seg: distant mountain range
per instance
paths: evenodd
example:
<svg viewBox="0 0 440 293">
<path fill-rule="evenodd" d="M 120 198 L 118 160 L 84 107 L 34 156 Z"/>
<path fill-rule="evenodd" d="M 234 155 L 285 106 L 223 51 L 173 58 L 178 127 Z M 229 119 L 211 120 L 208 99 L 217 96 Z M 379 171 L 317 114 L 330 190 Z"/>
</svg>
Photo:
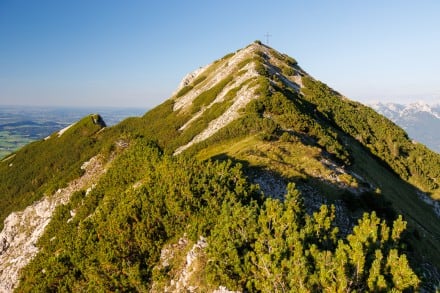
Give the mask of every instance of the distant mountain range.
<svg viewBox="0 0 440 293">
<path fill-rule="evenodd" d="M 380 103 L 372 104 L 371 107 L 381 114 L 390 119 L 405 130 L 411 138 L 425 145 L 440 154 L 440 104 L 432 105 L 422 102 L 416 102 L 409 104 L 385 103 Z"/>
</svg>

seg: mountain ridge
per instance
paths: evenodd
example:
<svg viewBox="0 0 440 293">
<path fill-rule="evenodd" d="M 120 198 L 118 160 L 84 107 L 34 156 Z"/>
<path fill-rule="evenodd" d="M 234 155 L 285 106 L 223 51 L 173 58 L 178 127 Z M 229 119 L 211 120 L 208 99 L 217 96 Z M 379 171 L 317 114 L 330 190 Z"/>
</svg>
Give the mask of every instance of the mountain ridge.
<svg viewBox="0 0 440 293">
<path fill-rule="evenodd" d="M 236 95 L 238 97 L 230 107 L 224 114 L 212 121 L 206 130 L 195 137 L 193 141 L 184 146 L 179 147 L 174 153 L 178 154 L 193 144 L 204 140 L 239 116 L 239 111 L 243 109 L 249 102 L 258 98 L 258 96 L 255 92 L 257 85 L 248 85 L 249 81 L 258 77 L 267 70 L 269 74 L 276 74 L 299 93 L 302 84 L 300 76 L 306 74 L 297 66 L 291 81 L 278 73 L 279 69 L 268 61 L 270 59 L 275 64 L 280 64 L 280 55 L 275 56 L 274 50 L 260 43 L 256 42 L 239 51 L 234 54 L 223 57 L 228 59 L 225 65 L 203 77 L 203 79 L 208 79 L 209 83 L 198 82 L 195 80 L 205 73 L 207 69 L 213 66 L 216 62 L 200 68 L 183 79 L 176 93 L 171 99 L 174 99 L 174 105 L 173 110 L 177 111 L 190 106 L 192 101 L 202 92 L 211 88 L 221 80 L 234 71 L 246 72 L 226 85 L 210 104 L 204 106 L 187 122 L 178 129 L 183 130 L 191 123 L 202 115 L 206 111 L 210 109 L 214 104 L 223 102 L 227 93 L 236 88 L 240 88 Z M 258 60 L 259 57 L 263 62 L 244 62 L 254 59 Z M 291 60 L 292 66 L 297 61 Z M 209 75 L 216 77 L 210 80 Z M 194 87 L 190 84 L 196 81 Z M 190 91 L 186 92 L 190 86 Z"/>
<path fill-rule="evenodd" d="M 257 41 L 185 76 L 172 97 L 140 118 L 129 118 L 115 126 L 96 129 L 74 131 L 78 124 L 58 138 L 62 147 L 63 140 L 91 136 L 84 144 L 90 146 L 80 159 L 85 161 L 100 154 L 104 161 L 111 161 L 108 170 L 90 192 L 79 191 L 70 202 L 57 208 L 46 232 L 37 243 L 40 253 L 23 269 L 18 291 L 66 288 L 81 290 L 148 290 L 159 291 L 171 288 L 212 291 L 222 288 L 238 291 L 297 290 L 381 290 L 417 288 L 421 279 L 423 288 L 433 289 L 439 283 L 439 219 L 431 203 L 419 197 L 419 193 L 438 203 L 440 156 L 412 142 L 401 128 L 362 104 L 352 101 L 312 77 L 300 68 L 296 60 Z M 20 163 L 12 157 L 0 167 Z M 15 156 L 25 156 L 25 150 L 19 150 Z M 34 171 L 51 173 L 50 168 Z M 303 275 L 295 269 L 299 262 Z M 175 280 L 185 280 L 178 288 Z M 54 137 L 40 144 L 50 144 Z M 166 261 L 161 255 L 172 255 Z M 89 116 L 80 125 L 91 121 Z"/>
</svg>

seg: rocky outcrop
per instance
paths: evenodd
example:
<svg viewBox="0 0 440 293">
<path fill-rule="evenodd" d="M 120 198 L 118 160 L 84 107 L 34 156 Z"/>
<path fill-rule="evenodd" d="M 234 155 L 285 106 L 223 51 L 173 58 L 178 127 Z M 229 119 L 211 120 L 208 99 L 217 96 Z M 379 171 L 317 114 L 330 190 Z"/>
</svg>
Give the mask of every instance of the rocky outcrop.
<svg viewBox="0 0 440 293">
<path fill-rule="evenodd" d="M 161 286 L 157 283 L 153 283 L 150 292 L 170 292 L 174 293 L 183 292 L 202 292 L 225 293 L 240 293 L 240 291 L 230 291 L 224 286 L 220 286 L 216 289 L 212 290 L 208 290 L 207 288 L 200 288 L 199 284 L 195 284 L 194 281 L 204 268 L 205 264 L 205 260 L 201 260 L 205 257 L 205 250 L 208 245 L 206 238 L 200 236 L 198 241 L 190 247 L 190 242 L 185 234 L 184 236 L 179 239 L 177 243 L 168 245 L 162 249 L 159 265 L 154 269 L 163 270 L 167 270 L 176 265 L 180 268 L 172 274 L 170 279 L 164 287 Z"/>
<path fill-rule="evenodd" d="M 173 110 L 176 111 L 190 107 L 195 98 L 204 92 L 210 89 L 216 85 L 227 77 L 235 73 L 240 63 L 247 58 L 253 55 L 257 48 L 253 45 L 241 50 L 234 55 L 227 63 L 216 70 L 209 74 L 205 81 L 184 95 L 175 99 Z M 183 85 L 187 85 L 198 76 L 207 69 L 211 67 L 214 63 L 194 72 L 186 76 L 182 81 L 179 87 L 180 89 Z"/>
<path fill-rule="evenodd" d="M 170 292 L 197 292 L 197 287 L 190 285 L 190 281 L 191 277 L 195 270 L 194 263 L 199 256 L 204 252 L 204 250 L 208 245 L 204 237 L 200 237 L 197 243 L 193 245 L 193 246 L 186 256 L 186 262 L 184 267 L 179 277 L 175 282 L 175 280 L 171 280 Z"/>
<path fill-rule="evenodd" d="M 187 86 L 197 78 L 209 65 L 208 65 L 204 67 L 200 67 L 192 72 L 188 73 L 182 80 L 172 95 L 174 96 L 182 89 L 186 86 Z"/>
<path fill-rule="evenodd" d="M 12 292 L 18 284 L 21 269 L 27 265 L 35 256 L 38 252 L 37 242 L 42 235 L 47 225 L 48 225 L 57 206 L 67 203 L 74 192 L 82 190 L 92 186 L 105 171 L 102 160 L 97 156 L 84 163 L 81 168 L 86 172 L 81 177 L 71 182 L 67 187 L 60 189 L 52 195 L 43 197 L 42 199 L 22 211 L 12 213 L 4 220 L 4 228 L 0 235 L 0 292 Z"/>
</svg>

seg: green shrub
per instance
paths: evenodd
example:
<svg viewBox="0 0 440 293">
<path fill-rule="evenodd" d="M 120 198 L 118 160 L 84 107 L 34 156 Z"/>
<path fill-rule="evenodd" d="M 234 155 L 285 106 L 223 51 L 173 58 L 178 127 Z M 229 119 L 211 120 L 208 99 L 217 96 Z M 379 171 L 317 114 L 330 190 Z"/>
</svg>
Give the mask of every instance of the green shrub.
<svg viewBox="0 0 440 293">
<path fill-rule="evenodd" d="M 179 91 L 175 96 L 175 98 L 178 98 L 185 95 L 187 93 L 193 89 L 193 86 L 191 85 L 187 85 L 185 86 L 181 89 Z"/>
</svg>

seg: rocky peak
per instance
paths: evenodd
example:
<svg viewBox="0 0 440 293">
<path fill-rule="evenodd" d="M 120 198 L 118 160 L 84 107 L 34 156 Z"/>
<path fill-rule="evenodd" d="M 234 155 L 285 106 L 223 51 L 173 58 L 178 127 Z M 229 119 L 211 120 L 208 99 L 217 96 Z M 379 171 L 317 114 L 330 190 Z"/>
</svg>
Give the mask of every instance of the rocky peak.
<svg viewBox="0 0 440 293">
<path fill-rule="evenodd" d="M 203 141 L 231 122 L 240 117 L 240 112 L 250 101 L 259 98 L 258 88 L 262 79 L 267 80 L 271 86 L 279 84 L 292 89 L 299 93 L 302 86 L 302 77 L 307 74 L 299 67 L 294 59 L 257 41 L 244 48 L 226 56 L 185 76 L 172 98 L 174 102 L 174 111 L 181 112 L 190 112 L 194 113 L 179 130 L 184 131 L 207 112 L 218 104 L 228 102 L 229 105 L 220 116 L 212 120 L 206 128 L 199 133 L 188 143 L 178 148 L 175 153 L 180 153 L 194 144 Z M 194 108 L 200 103 L 204 103 L 194 112 Z"/>
</svg>

